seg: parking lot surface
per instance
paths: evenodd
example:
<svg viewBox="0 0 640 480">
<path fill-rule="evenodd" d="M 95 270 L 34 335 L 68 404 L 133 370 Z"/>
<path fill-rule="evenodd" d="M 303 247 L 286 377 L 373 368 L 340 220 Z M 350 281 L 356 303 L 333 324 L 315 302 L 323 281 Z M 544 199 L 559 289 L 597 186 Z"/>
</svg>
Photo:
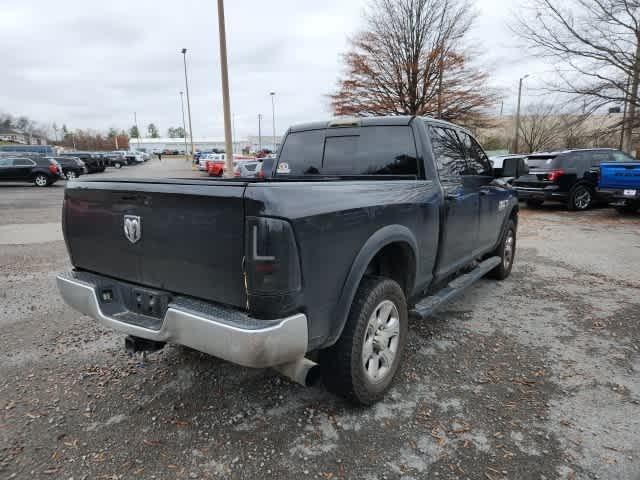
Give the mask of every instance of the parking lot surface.
<svg viewBox="0 0 640 480">
<path fill-rule="evenodd" d="M 504 282 L 484 280 L 428 321 L 410 323 L 410 339 L 401 376 L 386 399 L 372 408 L 357 408 L 326 392 L 322 387 L 304 388 L 283 379 L 270 370 L 249 370 L 173 345 L 144 359 L 126 356 L 121 335 L 105 330 L 66 306 L 56 292 L 55 274 L 71 268 L 59 227 L 64 183 L 47 188 L 20 185 L 0 186 L 0 478 L 59 478 L 66 479 L 191 478 L 454 479 L 639 479 L 640 475 L 640 216 L 622 216 L 608 208 L 576 214 L 555 206 L 521 210 L 518 251 L 512 276 Z M 188 165 L 173 159 L 101 174 L 106 177 L 193 175 Z"/>
</svg>

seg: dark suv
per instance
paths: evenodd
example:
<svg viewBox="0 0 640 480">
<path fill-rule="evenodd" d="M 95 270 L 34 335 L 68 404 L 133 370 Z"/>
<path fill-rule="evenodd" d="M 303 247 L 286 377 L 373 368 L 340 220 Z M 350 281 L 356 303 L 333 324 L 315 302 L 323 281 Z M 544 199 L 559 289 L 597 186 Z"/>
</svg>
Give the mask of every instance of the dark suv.
<svg viewBox="0 0 640 480">
<path fill-rule="evenodd" d="M 47 157 L 56 161 L 60 164 L 64 175 L 67 179 L 72 179 L 77 178 L 84 174 L 86 170 L 85 164 L 80 158 L 74 157 L 60 156 L 62 157 Z"/>
<path fill-rule="evenodd" d="M 0 157 L 0 181 L 20 181 L 33 182 L 36 186 L 43 187 L 51 185 L 64 176 L 61 167 L 55 160 L 38 156 L 32 157 Z"/>
<path fill-rule="evenodd" d="M 582 149 L 557 152 L 531 154 L 527 158 L 530 173 L 517 178 L 513 184 L 517 191 L 520 200 L 525 200 L 529 206 L 539 206 L 546 201 L 565 202 L 570 210 L 585 210 L 590 208 L 594 203 L 605 200 L 597 195 L 598 174 L 598 168 L 601 162 L 615 161 L 620 155 L 627 156 L 618 150 L 610 149 Z"/>
<path fill-rule="evenodd" d="M 103 158 L 93 153 L 89 152 L 67 152 L 62 154 L 59 156 L 67 157 L 71 157 L 78 158 L 83 161 L 87 169 L 87 173 L 104 172 L 107 165 L 107 161 Z"/>
</svg>

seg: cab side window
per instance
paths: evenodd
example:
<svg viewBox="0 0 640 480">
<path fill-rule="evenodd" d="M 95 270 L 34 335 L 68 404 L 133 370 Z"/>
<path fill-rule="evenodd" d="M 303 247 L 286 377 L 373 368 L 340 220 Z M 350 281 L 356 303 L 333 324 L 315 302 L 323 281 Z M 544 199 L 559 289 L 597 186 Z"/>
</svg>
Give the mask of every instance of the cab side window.
<svg viewBox="0 0 640 480">
<path fill-rule="evenodd" d="M 630 156 L 620 151 L 614 151 L 611 153 L 612 159 L 612 161 L 617 162 L 636 162 L 637 160 Z"/>
<path fill-rule="evenodd" d="M 464 132 L 457 132 L 465 148 L 467 155 L 468 170 L 466 174 L 471 175 L 488 176 L 492 176 L 492 168 L 488 158 L 485 153 L 473 137 Z"/>
<path fill-rule="evenodd" d="M 465 149 L 461 143 L 453 129 L 440 127 L 430 126 L 429 129 L 431 141 L 437 167 L 440 177 L 454 177 L 466 174 L 467 168 Z"/>
</svg>

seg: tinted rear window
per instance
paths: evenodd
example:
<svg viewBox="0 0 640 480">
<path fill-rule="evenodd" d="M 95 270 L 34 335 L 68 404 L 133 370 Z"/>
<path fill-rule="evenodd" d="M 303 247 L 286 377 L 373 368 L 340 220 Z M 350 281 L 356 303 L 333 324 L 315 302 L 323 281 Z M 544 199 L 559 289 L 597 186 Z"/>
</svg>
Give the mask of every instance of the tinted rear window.
<svg viewBox="0 0 640 480">
<path fill-rule="evenodd" d="M 531 156 L 526 159 L 530 169 L 541 169 L 552 168 L 555 160 L 557 156 Z"/>
<path fill-rule="evenodd" d="M 407 126 L 373 126 L 350 129 L 348 131 L 332 129 L 290 133 L 287 138 L 281 153 L 277 170 L 277 175 L 305 175 L 314 174 L 337 175 L 401 175 L 418 176 L 418 164 L 414 138 L 411 128 Z"/>
</svg>

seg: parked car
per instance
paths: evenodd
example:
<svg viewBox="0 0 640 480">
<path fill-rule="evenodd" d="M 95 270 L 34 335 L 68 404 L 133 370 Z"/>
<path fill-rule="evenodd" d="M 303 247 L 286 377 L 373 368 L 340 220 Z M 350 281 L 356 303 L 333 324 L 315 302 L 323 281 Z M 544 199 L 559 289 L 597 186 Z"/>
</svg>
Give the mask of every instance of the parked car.
<svg viewBox="0 0 640 480">
<path fill-rule="evenodd" d="M 87 173 L 95 173 L 104 172 L 106 168 L 107 164 L 106 160 L 100 156 L 95 154 L 91 152 L 85 152 L 78 151 L 74 152 L 66 152 L 59 155 L 61 157 L 69 157 L 78 158 L 83 161 L 87 169 Z"/>
<path fill-rule="evenodd" d="M 565 203 L 570 210 L 586 210 L 596 203 L 605 199 L 596 192 L 598 181 L 600 163 L 610 161 L 616 153 L 623 153 L 613 149 L 580 149 L 546 153 L 538 153 L 527 156 L 529 173 L 516 179 L 513 184 L 517 191 L 520 199 L 525 201 L 530 206 L 536 207 L 547 201 Z"/>
<path fill-rule="evenodd" d="M 248 367 L 272 367 L 304 385 L 316 380 L 320 371 L 329 390 L 365 405 L 381 399 L 396 376 L 408 337 L 408 316 L 423 318 L 487 274 L 499 280 L 509 277 L 515 256 L 518 203 L 514 189 L 492 176 L 490 161 L 468 130 L 446 122 L 415 117 L 382 117 L 343 121 L 309 123 L 288 129 L 271 178 L 223 180 L 204 186 L 189 180 L 128 181 L 110 180 L 69 182 L 65 192 L 63 230 L 74 270 L 57 276 L 60 292 L 69 305 L 104 325 L 129 335 L 126 341 L 128 350 L 156 350 L 169 340 Z M 316 351 L 319 366 L 304 356 Z M 100 256 L 95 254 L 96 242 L 101 246 Z"/>
<path fill-rule="evenodd" d="M 104 158 L 107 165 L 115 168 L 119 169 L 128 164 L 127 163 L 124 152 L 116 151 L 114 152 L 110 152 L 105 154 Z"/>
<path fill-rule="evenodd" d="M 257 176 L 261 169 L 262 162 L 256 161 L 239 161 L 234 163 L 234 176 L 244 178 L 253 178 Z"/>
<path fill-rule="evenodd" d="M 86 172 L 86 167 L 83 161 L 79 158 L 75 157 L 70 157 L 61 156 L 57 157 L 46 157 L 56 161 L 62 168 L 63 176 L 67 179 L 73 179 L 78 178 Z"/>
<path fill-rule="evenodd" d="M 631 213 L 638 211 L 640 208 L 640 162 L 622 152 L 615 151 L 612 155 L 614 162 L 601 163 L 600 168 L 600 174 L 598 192 L 609 200 L 620 212 Z"/>
<path fill-rule="evenodd" d="M 41 187 L 50 186 L 63 177 L 63 172 L 61 166 L 54 160 L 43 156 L 23 157 L 3 157 L 0 157 L 0 181 L 18 181 L 33 182 L 36 186 Z"/>
</svg>

